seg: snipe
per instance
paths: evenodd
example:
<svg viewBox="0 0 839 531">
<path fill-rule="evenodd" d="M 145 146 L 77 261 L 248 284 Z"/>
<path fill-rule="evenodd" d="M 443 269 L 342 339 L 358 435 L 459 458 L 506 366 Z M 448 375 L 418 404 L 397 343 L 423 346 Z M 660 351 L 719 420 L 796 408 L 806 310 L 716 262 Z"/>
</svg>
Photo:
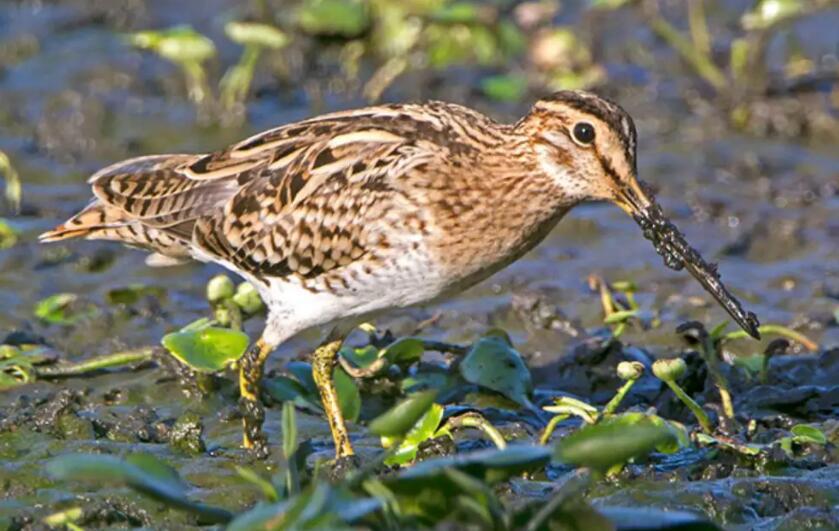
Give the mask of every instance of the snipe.
<svg viewBox="0 0 839 531">
<path fill-rule="evenodd" d="M 758 321 L 725 290 L 713 265 L 708 264 L 687 244 L 636 178 L 636 131 L 631 117 L 616 104 L 587 92 L 563 91 L 541 100 L 517 124 L 500 124 L 469 108 L 445 103 L 387 105 L 326 115 L 268 130 L 215 153 L 156 155 L 127 160 L 101 170 L 90 179 L 95 198 L 83 211 L 40 238 L 45 242 L 75 237 L 116 240 L 152 250 L 155 264 L 190 259 L 219 263 L 254 283 L 269 309 L 264 332 L 242 359 L 240 385 L 244 417 L 244 445 L 265 456 L 268 447 L 261 429 L 264 413 L 259 401 L 259 384 L 267 356 L 282 342 L 305 329 L 334 323 L 333 330 L 313 354 L 313 370 L 334 439 L 337 458 L 354 454 L 330 376 L 343 338 L 353 324 L 383 310 L 421 303 L 459 292 L 508 265 L 535 246 L 573 206 L 587 200 L 613 201 L 637 221 L 670 268 L 686 267 L 750 335 L 758 338 Z"/>
</svg>

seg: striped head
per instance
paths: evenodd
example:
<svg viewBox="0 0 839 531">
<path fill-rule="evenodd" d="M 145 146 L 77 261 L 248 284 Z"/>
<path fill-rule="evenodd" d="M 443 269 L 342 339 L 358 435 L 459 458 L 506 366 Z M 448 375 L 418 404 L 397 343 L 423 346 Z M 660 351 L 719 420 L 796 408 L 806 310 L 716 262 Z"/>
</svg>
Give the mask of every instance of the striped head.
<svg viewBox="0 0 839 531">
<path fill-rule="evenodd" d="M 715 265 L 707 263 L 696 250 L 690 246 L 675 226 L 667 219 L 653 197 L 645 194 L 637 178 L 636 153 L 636 132 L 632 119 L 620 106 L 606 99 L 581 91 L 561 91 L 537 102 L 529 114 L 515 126 L 518 130 L 528 136 L 536 154 L 538 165 L 557 187 L 559 196 L 570 206 L 585 200 L 608 200 L 618 205 L 640 225 L 646 238 L 651 241 L 668 266 L 674 269 L 686 268 L 751 337 L 759 338 L 758 321 L 753 313 L 745 311 L 741 305 L 722 284 Z"/>
<path fill-rule="evenodd" d="M 517 124 L 517 128 L 530 137 L 542 170 L 553 179 L 562 194 L 572 204 L 588 200 L 606 200 L 614 202 L 631 215 L 650 204 L 637 181 L 636 152 L 636 130 L 631 117 L 617 104 L 591 93 L 580 91 L 562 91 L 536 102 L 529 114 Z"/>
</svg>

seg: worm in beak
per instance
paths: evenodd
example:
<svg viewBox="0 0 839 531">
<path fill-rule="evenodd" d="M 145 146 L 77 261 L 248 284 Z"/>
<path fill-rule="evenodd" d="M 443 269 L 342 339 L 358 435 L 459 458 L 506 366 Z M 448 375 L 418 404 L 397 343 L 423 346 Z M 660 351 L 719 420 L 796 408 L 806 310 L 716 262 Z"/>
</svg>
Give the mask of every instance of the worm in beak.
<svg viewBox="0 0 839 531">
<path fill-rule="evenodd" d="M 665 265 L 674 270 L 687 269 L 691 274 L 717 301 L 742 329 L 755 339 L 760 339 L 758 319 L 754 313 L 744 310 L 740 302 L 730 293 L 721 280 L 716 264 L 706 262 L 696 249 L 691 247 L 676 226 L 665 217 L 660 206 L 656 203 L 652 194 L 644 191 L 638 181 L 631 179 L 615 202 L 636 221 L 643 231 L 644 237 L 652 242 L 658 254 L 663 257 Z"/>
</svg>

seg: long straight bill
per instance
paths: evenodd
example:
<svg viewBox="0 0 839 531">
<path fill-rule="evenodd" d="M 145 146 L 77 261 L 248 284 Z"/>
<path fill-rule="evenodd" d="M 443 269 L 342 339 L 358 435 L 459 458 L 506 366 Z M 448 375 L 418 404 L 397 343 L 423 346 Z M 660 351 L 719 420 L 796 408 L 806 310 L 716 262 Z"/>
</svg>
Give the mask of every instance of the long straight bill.
<svg viewBox="0 0 839 531">
<path fill-rule="evenodd" d="M 740 302 L 729 292 L 720 279 L 716 264 L 706 262 L 698 252 L 688 244 L 684 236 L 673 223 L 666 218 L 652 195 L 645 192 L 637 181 L 633 180 L 621 192 L 621 197 L 615 202 L 637 222 L 644 232 L 644 237 L 652 242 L 656 250 L 664 259 L 666 265 L 675 270 L 687 269 L 691 274 L 717 301 L 742 329 L 755 339 L 760 339 L 758 319 L 754 313 L 744 310 Z"/>
</svg>

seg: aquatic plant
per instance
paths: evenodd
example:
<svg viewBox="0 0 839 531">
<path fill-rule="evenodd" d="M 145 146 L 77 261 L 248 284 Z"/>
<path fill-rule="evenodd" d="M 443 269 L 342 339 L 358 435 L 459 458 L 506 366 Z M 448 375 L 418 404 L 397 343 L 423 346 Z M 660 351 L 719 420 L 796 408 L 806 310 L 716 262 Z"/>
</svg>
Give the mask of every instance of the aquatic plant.
<svg viewBox="0 0 839 531">
<path fill-rule="evenodd" d="M 19 174 L 13 165 L 8 155 L 0 149 L 0 175 L 4 176 L 5 185 L 5 189 L 4 193 L 6 201 L 14 214 L 19 212 L 22 198 L 22 186 Z M 3 243 L 0 243 L 0 248 L 5 248 Z"/>
</svg>

